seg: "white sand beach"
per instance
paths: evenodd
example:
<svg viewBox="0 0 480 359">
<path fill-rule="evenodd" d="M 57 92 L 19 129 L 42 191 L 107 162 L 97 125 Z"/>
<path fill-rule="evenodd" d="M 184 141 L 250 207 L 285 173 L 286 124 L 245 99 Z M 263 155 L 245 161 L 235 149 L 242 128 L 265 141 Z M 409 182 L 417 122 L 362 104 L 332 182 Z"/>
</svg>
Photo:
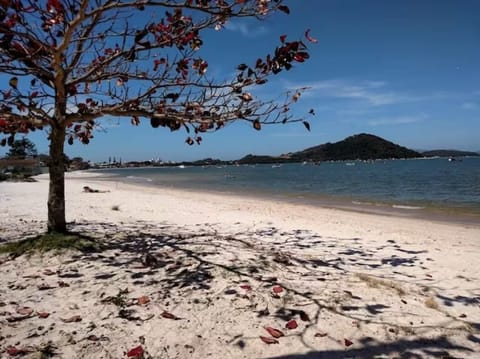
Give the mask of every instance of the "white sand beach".
<svg viewBox="0 0 480 359">
<path fill-rule="evenodd" d="M 90 172 L 67 173 L 66 188 L 66 210 L 70 230 L 98 239 L 105 247 L 104 251 L 88 253 L 74 252 L 15 257 L 0 256 L 0 358 L 9 358 L 15 355 L 34 358 L 49 343 L 59 358 L 190 358 L 480 358 L 480 225 L 364 213 L 264 199 L 163 188 L 143 187 L 98 180 Z M 40 175 L 35 183 L 0 183 L 0 242 L 13 241 L 46 230 L 48 178 Z M 83 193 L 83 186 L 108 191 L 104 193 Z"/>
</svg>

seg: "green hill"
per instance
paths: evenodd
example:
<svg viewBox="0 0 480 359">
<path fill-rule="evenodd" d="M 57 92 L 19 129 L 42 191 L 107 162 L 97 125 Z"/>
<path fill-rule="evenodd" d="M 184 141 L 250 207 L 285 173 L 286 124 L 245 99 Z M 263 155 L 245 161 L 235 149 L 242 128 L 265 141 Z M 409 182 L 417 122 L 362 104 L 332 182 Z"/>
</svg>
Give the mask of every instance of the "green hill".
<svg viewBox="0 0 480 359">
<path fill-rule="evenodd" d="M 359 134 L 348 137 L 341 141 L 334 143 L 328 143 L 305 149 L 301 151 L 278 156 L 254 155 L 250 154 L 237 161 L 239 164 L 268 163 L 311 162 L 326 161 L 353 160 L 395 159 L 423 157 L 420 153 L 398 145 L 376 136 L 369 134 Z"/>
<path fill-rule="evenodd" d="M 334 143 L 328 143 L 306 149 L 302 151 L 291 154 L 290 158 L 299 161 L 318 161 L 341 160 L 354 160 L 359 159 L 361 160 L 410 158 L 421 157 L 420 153 L 398 145 L 374 135 L 368 134 L 359 134 L 348 137 L 341 141 Z"/>
</svg>

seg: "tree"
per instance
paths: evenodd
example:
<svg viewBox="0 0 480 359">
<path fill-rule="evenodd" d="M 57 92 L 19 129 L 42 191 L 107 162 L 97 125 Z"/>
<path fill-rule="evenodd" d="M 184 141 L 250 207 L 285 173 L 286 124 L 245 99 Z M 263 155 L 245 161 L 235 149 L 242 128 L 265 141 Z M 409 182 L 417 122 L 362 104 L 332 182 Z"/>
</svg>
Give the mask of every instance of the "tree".
<svg viewBox="0 0 480 359">
<path fill-rule="evenodd" d="M 201 133 L 217 130 L 236 120 L 249 121 L 257 131 L 265 124 L 303 121 L 308 130 L 309 124 L 302 118 L 294 118 L 289 111 L 289 106 L 298 99 L 302 90 L 289 93 L 282 102 L 262 101 L 251 95 L 251 87 L 265 84 L 270 76 L 291 68 L 293 63 L 302 63 L 310 57 L 303 41 L 289 41 L 283 35 L 273 53 L 257 59 L 250 64 L 240 63 L 232 80 L 219 82 L 207 76 L 208 62 L 201 56 L 202 36 L 206 31 L 221 30 L 227 22 L 234 18 L 256 18 L 260 20 L 274 12 L 290 13 L 283 0 L 45 0 L 1 0 L 0 5 L 0 71 L 11 76 L 7 88 L 1 90 L 0 109 L 0 130 L 6 137 L 1 140 L 2 145 L 13 144 L 15 134 L 47 128 L 50 145 L 48 212 L 48 231 L 66 232 L 64 189 L 64 143 L 72 144 L 76 139 L 87 145 L 93 137 L 93 131 L 102 117 L 111 116 L 130 119 L 131 125 L 138 126 L 143 119 L 147 119 L 153 128 L 163 127 L 175 131 L 183 129 L 187 132 L 186 144 L 193 145 L 202 141 Z M 315 42 L 306 31 L 307 40 Z"/>
<path fill-rule="evenodd" d="M 33 158 L 37 156 L 37 152 L 35 144 L 27 138 L 24 137 L 20 140 L 15 140 L 10 147 L 9 151 L 7 152 L 6 157 L 12 159 L 20 159 L 22 160 L 28 158 L 28 157 Z"/>
</svg>

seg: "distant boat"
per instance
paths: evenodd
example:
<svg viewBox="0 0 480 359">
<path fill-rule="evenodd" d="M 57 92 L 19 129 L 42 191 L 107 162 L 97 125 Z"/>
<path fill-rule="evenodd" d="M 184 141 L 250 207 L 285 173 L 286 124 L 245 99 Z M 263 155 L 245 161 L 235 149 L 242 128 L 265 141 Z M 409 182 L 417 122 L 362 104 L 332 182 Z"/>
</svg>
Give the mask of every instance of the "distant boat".
<svg viewBox="0 0 480 359">
<path fill-rule="evenodd" d="M 460 162 L 463 160 L 459 159 L 453 157 L 449 157 L 448 160 L 450 162 Z"/>
<path fill-rule="evenodd" d="M 274 168 L 278 168 L 282 166 L 281 164 L 275 164 L 270 167 Z"/>
<path fill-rule="evenodd" d="M 178 168 L 184 169 L 185 167 L 185 165 L 179 165 Z"/>
<path fill-rule="evenodd" d="M 346 165 L 349 166 L 353 166 L 356 164 L 353 162 L 347 162 Z"/>
</svg>

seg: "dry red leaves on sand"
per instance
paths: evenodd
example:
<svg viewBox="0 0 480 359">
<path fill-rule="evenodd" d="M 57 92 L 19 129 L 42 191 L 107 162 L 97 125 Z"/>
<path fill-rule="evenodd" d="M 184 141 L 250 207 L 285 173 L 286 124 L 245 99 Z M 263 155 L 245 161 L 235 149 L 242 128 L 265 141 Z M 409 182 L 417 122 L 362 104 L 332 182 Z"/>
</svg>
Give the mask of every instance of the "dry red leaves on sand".
<svg viewBox="0 0 480 359">
<path fill-rule="evenodd" d="M 278 294 L 282 292 L 283 290 L 284 289 L 280 286 L 276 286 L 272 288 L 273 293 Z"/>
<path fill-rule="evenodd" d="M 345 346 L 348 347 L 354 344 L 353 343 L 353 342 L 348 339 L 345 338 L 344 341 Z"/>
<path fill-rule="evenodd" d="M 31 315 L 33 313 L 33 309 L 30 307 L 18 307 L 16 310 L 17 313 L 21 315 L 26 316 Z"/>
<path fill-rule="evenodd" d="M 295 321 L 297 320 L 292 319 L 286 323 L 285 327 L 288 329 L 293 330 L 291 329 L 296 329 L 298 326 L 297 322 Z"/>
<path fill-rule="evenodd" d="M 163 311 L 161 314 L 162 317 L 167 319 L 171 319 L 175 320 L 179 319 L 178 317 L 171 313 L 166 311 Z"/>
<path fill-rule="evenodd" d="M 300 319 L 303 321 L 310 321 L 310 319 L 307 313 L 303 311 L 302 311 L 298 314 L 300 315 Z"/>
<path fill-rule="evenodd" d="M 140 345 L 131 349 L 127 352 L 127 357 L 134 358 L 142 358 L 144 353 L 144 350 L 142 346 Z"/>
<path fill-rule="evenodd" d="M 82 321 L 82 317 L 79 315 L 74 315 L 74 316 L 67 318 L 61 318 L 62 321 L 66 323 L 78 322 Z"/>
<path fill-rule="evenodd" d="M 37 312 L 37 316 L 40 318 L 44 318 L 42 319 L 49 317 L 50 313 L 46 312 Z"/>
<path fill-rule="evenodd" d="M 279 341 L 273 338 L 262 336 L 260 336 L 260 338 L 264 343 L 269 344 L 278 344 L 279 342 Z"/>
<path fill-rule="evenodd" d="M 324 337 L 328 335 L 327 333 L 323 332 L 317 332 L 315 335 L 315 337 Z"/>
<path fill-rule="evenodd" d="M 250 285 L 246 284 L 242 285 L 240 285 L 240 288 L 248 291 L 252 290 L 252 287 Z"/>
<path fill-rule="evenodd" d="M 55 287 L 48 284 L 41 284 L 37 286 L 38 290 L 45 290 L 54 289 Z"/>
<path fill-rule="evenodd" d="M 272 337 L 277 338 L 284 336 L 284 333 L 281 331 L 272 327 L 264 327 L 264 328 Z"/>
<path fill-rule="evenodd" d="M 9 346 L 6 350 L 7 354 L 8 354 L 11 356 L 23 356 L 32 351 L 25 348 L 17 348 L 13 346 Z"/>
<path fill-rule="evenodd" d="M 147 296 L 142 296 L 137 299 L 138 300 L 138 304 L 140 305 L 144 305 L 149 303 L 150 302 L 150 298 Z"/>
</svg>

